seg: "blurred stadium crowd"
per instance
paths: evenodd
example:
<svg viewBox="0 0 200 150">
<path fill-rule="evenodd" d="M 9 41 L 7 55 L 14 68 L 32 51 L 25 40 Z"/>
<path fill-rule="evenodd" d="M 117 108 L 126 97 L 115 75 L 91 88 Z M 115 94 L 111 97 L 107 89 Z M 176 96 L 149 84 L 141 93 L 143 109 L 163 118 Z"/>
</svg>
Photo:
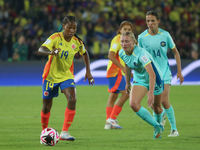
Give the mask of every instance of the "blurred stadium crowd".
<svg viewBox="0 0 200 150">
<path fill-rule="evenodd" d="M 0 61 L 14 61 L 37 60 L 46 59 L 46 56 L 40 56 L 37 51 L 39 47 L 52 33 L 60 31 L 62 23 L 62 19 L 67 15 L 74 15 L 78 22 L 77 35 L 84 40 L 86 48 L 89 52 L 91 59 L 107 58 L 110 43 L 113 37 L 115 36 L 119 26 L 122 21 L 127 20 L 132 22 L 134 26 L 134 33 L 136 37 L 147 28 L 145 21 L 146 12 L 150 10 L 157 10 L 161 18 L 160 28 L 162 28 L 170 32 L 171 35 L 174 40 L 179 51 L 182 59 L 198 59 L 200 56 L 200 0 L 117 0 L 0 0 Z M 74 59 L 79 59 L 80 57 L 78 53 Z M 173 56 L 169 50 L 169 58 Z"/>
</svg>

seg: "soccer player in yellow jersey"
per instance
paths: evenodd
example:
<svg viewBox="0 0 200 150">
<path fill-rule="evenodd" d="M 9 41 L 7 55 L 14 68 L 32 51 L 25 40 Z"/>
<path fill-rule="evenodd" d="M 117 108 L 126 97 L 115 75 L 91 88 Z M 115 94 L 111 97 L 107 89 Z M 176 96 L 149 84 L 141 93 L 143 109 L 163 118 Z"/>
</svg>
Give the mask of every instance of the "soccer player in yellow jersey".
<svg viewBox="0 0 200 150">
<path fill-rule="evenodd" d="M 118 53 L 120 49 L 122 49 L 120 42 L 120 38 L 121 34 L 127 31 L 133 31 L 133 26 L 130 22 L 126 21 L 123 21 L 120 25 L 119 29 L 116 36 L 115 36 L 111 42 L 111 45 L 109 51 L 108 58 L 110 59 L 107 68 L 107 73 L 106 77 L 107 77 L 109 81 L 109 85 L 108 92 L 110 92 L 110 93 L 106 108 L 106 123 L 104 129 L 108 129 L 117 128 L 121 129 L 123 127 L 119 126 L 119 125 L 116 119 L 117 117 L 120 113 L 122 109 L 123 104 L 126 102 L 129 97 L 125 90 L 126 83 L 125 78 L 125 65 L 124 61 L 120 58 Z M 117 99 L 119 93 L 121 93 L 121 97 L 118 100 Z M 117 101 L 116 103 L 115 104 L 116 99 Z"/>
<path fill-rule="evenodd" d="M 86 68 L 85 81 L 88 77 L 89 84 L 93 85 L 94 81 L 93 77 L 90 71 L 90 63 L 89 56 L 87 52 L 81 39 L 75 34 L 77 29 L 77 22 L 75 17 L 68 15 L 63 20 L 62 27 L 64 31 L 55 33 L 48 38 L 40 47 L 38 51 L 42 54 L 48 55 L 48 60 L 45 66 L 43 74 L 43 107 L 41 111 L 41 116 L 42 130 L 48 127 L 48 124 L 50 115 L 50 111 L 52 106 L 53 98 L 58 96 L 58 92 L 59 86 L 62 93 L 64 93 L 67 99 L 68 103 L 65 112 L 65 116 L 62 131 L 60 135 L 60 140 L 74 141 L 76 139 L 67 132 L 72 123 L 75 115 L 76 101 L 76 92 L 74 80 L 74 76 L 70 69 L 73 64 L 74 55 L 78 52 L 82 55 Z"/>
</svg>

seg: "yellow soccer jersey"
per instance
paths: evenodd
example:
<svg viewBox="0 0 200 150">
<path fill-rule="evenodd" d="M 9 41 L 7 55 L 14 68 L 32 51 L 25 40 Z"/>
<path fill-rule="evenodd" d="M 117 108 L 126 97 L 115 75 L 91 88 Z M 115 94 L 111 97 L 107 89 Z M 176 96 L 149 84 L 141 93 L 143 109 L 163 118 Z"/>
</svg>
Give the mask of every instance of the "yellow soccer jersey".
<svg viewBox="0 0 200 150">
<path fill-rule="evenodd" d="M 123 60 L 119 57 L 119 53 L 118 55 L 120 49 L 122 49 L 120 42 L 120 40 L 121 34 L 119 34 L 115 36 L 111 42 L 111 45 L 109 51 L 111 51 L 115 52 L 115 56 L 118 61 L 123 65 L 121 66 L 125 66 L 125 64 Z M 123 71 L 118 67 L 110 60 L 109 60 L 107 68 L 107 73 L 106 77 L 108 78 L 111 77 L 115 77 L 119 72 L 120 70 L 123 76 L 124 75 Z"/>
<path fill-rule="evenodd" d="M 51 51 L 56 48 L 60 48 L 61 50 L 58 54 L 57 56 L 51 55 L 48 56 L 48 60 L 45 66 L 44 71 L 42 77 L 47 80 L 53 83 L 59 83 L 64 81 L 68 79 L 74 79 L 74 77 L 71 71 L 70 72 L 70 68 L 73 62 L 74 56 L 78 51 L 82 56 L 86 51 L 86 50 L 82 42 L 82 45 L 75 36 L 72 38 L 70 42 L 68 42 L 64 39 L 63 32 L 57 32 L 50 36 L 50 37 L 41 45 L 46 47 Z"/>
</svg>

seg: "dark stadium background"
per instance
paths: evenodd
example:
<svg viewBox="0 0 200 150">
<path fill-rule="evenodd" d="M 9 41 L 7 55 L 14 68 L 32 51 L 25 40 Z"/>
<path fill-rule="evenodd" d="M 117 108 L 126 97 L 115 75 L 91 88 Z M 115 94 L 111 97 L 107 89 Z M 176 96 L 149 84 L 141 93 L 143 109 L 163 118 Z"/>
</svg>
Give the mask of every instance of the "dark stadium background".
<svg viewBox="0 0 200 150">
<path fill-rule="evenodd" d="M 200 52 L 200 0 L 149 0 L 145 1 L 139 0 L 107 0 L 103 1 L 93 0 L 0 0 L 0 86 L 41 85 L 42 81 L 42 72 L 47 59 L 47 57 L 41 56 L 36 53 L 39 47 L 52 33 L 57 32 L 61 29 L 62 19 L 68 14 L 73 15 L 77 18 L 78 24 L 77 35 L 84 40 L 86 48 L 90 54 L 91 62 L 94 62 L 100 60 L 107 60 L 107 56 L 110 42 L 115 35 L 120 23 L 125 20 L 132 22 L 134 26 L 134 33 L 136 37 L 147 28 L 145 21 L 145 14 L 150 10 L 155 10 L 159 13 L 161 20 L 160 27 L 168 31 L 171 35 L 179 51 L 182 60 L 182 64 L 185 80 L 183 84 L 200 84 L 200 64 L 199 60 Z M 16 43 L 20 34 L 25 37 L 28 48 L 27 61 L 12 61 L 13 51 L 12 45 Z M 82 57 L 77 54 L 74 59 L 75 65 L 75 76 L 84 67 Z M 101 77 L 94 75 L 96 85 L 106 85 L 108 81 L 105 76 Z M 94 70 L 96 74 L 106 72 L 106 66 L 103 66 Z M 176 64 L 175 66 L 171 66 L 173 77 L 175 77 L 176 71 Z M 83 82 L 83 78 L 76 81 L 77 85 L 88 84 Z M 171 51 L 168 51 L 168 57 L 173 60 L 173 55 Z M 178 82 L 173 80 L 172 84 L 178 84 Z M 98 46 L 94 48 L 94 42 Z M 196 65 L 191 67 L 190 64 Z"/>
</svg>

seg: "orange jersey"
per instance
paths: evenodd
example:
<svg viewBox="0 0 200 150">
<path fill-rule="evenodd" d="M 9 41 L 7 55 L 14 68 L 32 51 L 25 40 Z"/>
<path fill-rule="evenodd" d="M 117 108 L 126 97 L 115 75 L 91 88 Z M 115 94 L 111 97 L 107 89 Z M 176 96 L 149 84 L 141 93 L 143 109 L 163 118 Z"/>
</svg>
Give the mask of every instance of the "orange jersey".
<svg viewBox="0 0 200 150">
<path fill-rule="evenodd" d="M 111 51 L 115 52 L 115 58 L 120 62 L 122 66 L 125 66 L 125 64 L 123 60 L 119 57 L 118 53 L 120 49 L 122 49 L 120 42 L 120 40 L 121 34 L 119 34 L 115 36 L 111 42 L 111 45 L 109 51 Z M 125 75 L 122 70 L 118 67 L 110 60 L 109 60 L 107 68 L 107 73 L 106 78 L 113 77 L 114 77 L 120 72 L 123 74 L 121 75 Z"/>
</svg>

